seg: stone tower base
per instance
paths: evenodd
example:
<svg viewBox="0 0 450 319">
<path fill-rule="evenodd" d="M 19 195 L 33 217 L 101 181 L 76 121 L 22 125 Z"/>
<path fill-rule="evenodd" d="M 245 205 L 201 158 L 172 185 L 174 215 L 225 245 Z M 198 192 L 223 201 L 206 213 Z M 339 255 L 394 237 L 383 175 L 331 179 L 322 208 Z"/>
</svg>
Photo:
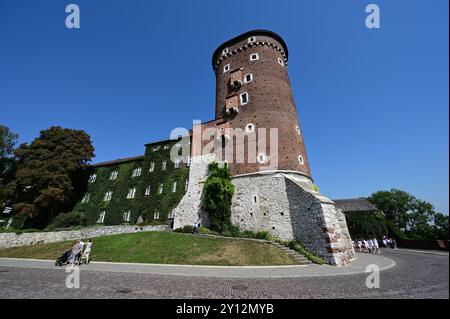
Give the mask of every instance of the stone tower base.
<svg viewBox="0 0 450 319">
<path fill-rule="evenodd" d="M 298 174 L 277 172 L 246 176 L 236 177 L 232 180 L 236 190 L 232 206 L 232 222 L 243 230 L 257 231 L 264 230 L 283 240 L 296 240 L 304 245 L 308 249 L 326 260 L 331 264 L 340 266 L 345 265 L 355 256 L 344 214 L 336 208 L 333 202 L 312 189 L 312 184 L 309 179 Z"/>
<path fill-rule="evenodd" d="M 341 266 L 345 265 L 354 257 L 354 253 L 344 214 L 336 208 L 332 201 L 313 190 L 311 180 L 299 174 L 291 172 L 268 172 L 234 177 L 232 181 L 235 186 L 235 194 L 232 201 L 232 223 L 242 230 L 258 231 L 265 230 L 278 238 L 285 240 L 296 240 L 304 245 L 308 249 L 323 258 L 331 264 Z M 174 211 L 174 230 L 198 222 L 205 226 L 209 225 L 208 215 L 201 209 L 203 187 L 208 175 L 208 164 L 216 159 L 213 154 L 193 157 L 190 170 L 188 190 Z"/>
</svg>

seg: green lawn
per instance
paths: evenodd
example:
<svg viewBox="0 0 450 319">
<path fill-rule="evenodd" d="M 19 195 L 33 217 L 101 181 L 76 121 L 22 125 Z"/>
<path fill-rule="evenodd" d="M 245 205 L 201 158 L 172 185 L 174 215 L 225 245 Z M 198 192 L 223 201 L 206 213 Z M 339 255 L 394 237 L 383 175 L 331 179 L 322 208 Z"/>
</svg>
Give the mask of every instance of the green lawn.
<svg viewBox="0 0 450 319">
<path fill-rule="evenodd" d="M 175 264 L 210 265 L 242 266 L 249 265 L 292 265 L 297 263 L 293 258 L 269 244 L 253 241 L 219 238 L 211 238 L 201 237 L 189 234 L 162 232 L 142 232 L 138 233 L 108 236 L 93 239 L 93 247 L 91 255 L 93 261 L 129 262 L 140 263 Z M 54 260 L 75 243 L 73 241 L 4 249 L 0 250 L 0 257 L 46 259 Z"/>
</svg>

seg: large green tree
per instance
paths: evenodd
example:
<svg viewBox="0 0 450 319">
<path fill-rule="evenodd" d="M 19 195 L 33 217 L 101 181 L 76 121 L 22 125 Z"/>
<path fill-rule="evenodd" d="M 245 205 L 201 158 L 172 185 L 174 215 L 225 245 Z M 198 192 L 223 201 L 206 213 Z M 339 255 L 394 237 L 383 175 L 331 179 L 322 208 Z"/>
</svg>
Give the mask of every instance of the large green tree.
<svg viewBox="0 0 450 319">
<path fill-rule="evenodd" d="M 67 210 L 75 194 L 76 185 L 80 182 L 84 168 L 94 155 L 94 149 L 89 135 L 83 131 L 63 128 L 56 126 L 40 132 L 40 136 L 30 144 L 22 144 L 15 152 L 17 159 L 17 170 L 13 179 L 7 186 L 7 192 L 12 201 L 15 214 L 27 220 L 26 226 L 40 228 L 44 227 L 48 224 L 49 220 L 58 214 Z"/>
<path fill-rule="evenodd" d="M 379 191 L 374 193 L 368 198 L 377 208 L 383 212 L 387 221 L 391 222 L 405 233 L 409 238 L 416 239 L 448 239 L 448 216 L 436 212 L 434 206 L 428 202 L 421 200 L 403 190 L 393 189 L 389 191 Z"/>
<path fill-rule="evenodd" d="M 14 151 L 18 139 L 18 135 L 13 133 L 7 126 L 0 125 L 0 210 L 5 199 L 5 186 L 11 179 L 14 173 L 15 166 Z"/>
</svg>

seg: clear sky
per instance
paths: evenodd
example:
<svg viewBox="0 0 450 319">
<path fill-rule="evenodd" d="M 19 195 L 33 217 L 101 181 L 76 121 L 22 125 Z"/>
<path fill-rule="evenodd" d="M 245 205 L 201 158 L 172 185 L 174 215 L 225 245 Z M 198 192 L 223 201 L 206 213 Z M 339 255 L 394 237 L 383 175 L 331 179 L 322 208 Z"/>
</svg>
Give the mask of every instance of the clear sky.
<svg viewBox="0 0 450 319">
<path fill-rule="evenodd" d="M 193 119 L 209 120 L 214 118 L 215 81 L 211 65 L 211 54 L 225 40 L 251 29 L 264 28 L 277 32 L 286 40 L 290 51 L 289 72 L 300 118 L 313 176 L 322 193 L 334 199 L 367 196 L 377 190 L 400 188 L 434 204 L 442 212 L 448 214 L 449 190 L 448 0 L 417 0 L 375 1 L 381 7 L 381 29 L 366 29 L 365 24 L 365 8 L 371 0 L 324 1 L 274 1 L 229 1 L 66 0 L 27 1 L 21 0 L 0 0 L 0 123 L 20 134 L 20 142 L 30 142 L 41 130 L 54 125 L 85 130 L 91 135 L 96 149 L 96 162 L 143 154 L 145 142 L 168 138 L 170 131 L 176 127 L 191 128 Z M 81 29 L 69 31 L 65 26 L 65 6 L 71 3 L 79 4 L 81 11 Z"/>
</svg>

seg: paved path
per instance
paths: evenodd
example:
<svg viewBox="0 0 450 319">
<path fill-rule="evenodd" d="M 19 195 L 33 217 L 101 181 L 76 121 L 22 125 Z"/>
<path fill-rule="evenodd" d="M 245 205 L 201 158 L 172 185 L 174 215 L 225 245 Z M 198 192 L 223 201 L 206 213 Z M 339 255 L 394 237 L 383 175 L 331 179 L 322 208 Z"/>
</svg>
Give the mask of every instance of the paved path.
<svg viewBox="0 0 450 319">
<path fill-rule="evenodd" d="M 149 274 L 160 275 L 167 275 L 228 278 L 268 278 L 305 277 L 343 275 L 361 273 L 365 273 L 367 265 L 374 264 L 382 270 L 388 269 L 395 266 L 395 262 L 391 259 L 382 256 L 378 254 L 358 254 L 356 259 L 347 267 L 336 267 L 328 265 L 318 265 L 314 264 L 304 265 L 282 266 L 261 266 L 257 267 L 251 266 L 242 267 L 222 266 L 200 266 L 178 265 L 143 264 L 123 263 L 93 262 L 88 265 L 81 265 L 80 270 L 84 272 L 89 271 L 104 272 Z M 65 271 L 64 267 L 54 267 L 54 261 L 21 259 L 16 259 L 0 258 L 0 266 L 9 267 L 31 268 L 42 269 L 52 269 L 56 271 Z"/>
<path fill-rule="evenodd" d="M 0 268 L 0 298 L 279 298 L 283 299 L 290 298 L 449 298 L 449 255 L 437 254 L 425 254 L 420 252 L 397 250 L 385 250 L 382 255 L 395 261 L 395 266 L 380 272 L 380 289 L 368 289 L 365 285 L 367 274 L 363 273 L 326 275 L 298 276 L 301 272 L 314 272 L 308 269 L 328 266 L 296 267 L 297 276 L 291 277 L 219 277 L 154 274 L 144 272 L 136 273 L 125 271 L 99 271 L 92 269 L 81 271 L 80 276 L 81 285 L 79 289 L 68 289 L 65 285 L 67 275 L 63 269 L 56 270 L 45 264 L 39 268 L 29 268 L 25 265 L 5 265 L 3 259 Z M 363 260 L 373 255 L 365 255 L 356 262 Z M 205 272 L 212 267 L 202 267 Z M 97 264 L 91 267 L 106 266 Z"/>
</svg>

